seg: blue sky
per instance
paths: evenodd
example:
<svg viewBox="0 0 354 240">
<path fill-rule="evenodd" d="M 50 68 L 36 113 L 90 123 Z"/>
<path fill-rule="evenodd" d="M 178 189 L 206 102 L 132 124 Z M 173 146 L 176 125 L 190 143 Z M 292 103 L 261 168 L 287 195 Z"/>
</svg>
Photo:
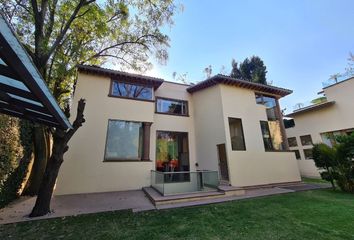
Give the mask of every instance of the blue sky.
<svg viewBox="0 0 354 240">
<path fill-rule="evenodd" d="M 203 69 L 210 64 L 213 69 L 213 74 L 219 73 L 223 64 L 229 73 L 232 57 L 239 61 L 253 55 L 259 55 L 264 61 L 268 69 L 267 79 L 272 81 L 274 85 L 294 90 L 293 94 L 281 100 L 282 108 L 287 108 L 286 112 L 292 111 L 296 103 L 309 101 L 317 96 L 317 92 L 322 89 L 322 82 L 328 79 L 330 75 L 339 72 L 343 72 L 348 62 L 349 52 L 354 50 L 354 1 L 334 0 L 310 0 L 284 1 L 279 0 L 219 1 L 182 1 L 185 9 L 175 17 L 175 25 L 166 31 L 171 38 L 168 64 L 163 66 L 154 63 L 154 68 L 147 74 L 171 80 L 173 71 L 180 73 L 188 72 L 187 79 L 193 83 L 204 79 Z"/>
</svg>

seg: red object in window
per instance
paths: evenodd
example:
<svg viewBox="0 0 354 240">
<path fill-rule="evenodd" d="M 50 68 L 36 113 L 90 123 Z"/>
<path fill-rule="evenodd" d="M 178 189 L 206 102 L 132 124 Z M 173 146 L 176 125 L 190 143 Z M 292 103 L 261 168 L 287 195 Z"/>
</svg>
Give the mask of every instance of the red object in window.
<svg viewBox="0 0 354 240">
<path fill-rule="evenodd" d="M 163 161 L 159 160 L 157 160 L 156 163 L 156 168 L 159 169 L 163 169 Z"/>
<path fill-rule="evenodd" d="M 169 167 L 174 168 L 176 168 L 178 165 L 178 160 L 176 159 L 172 160 L 169 162 Z"/>
</svg>

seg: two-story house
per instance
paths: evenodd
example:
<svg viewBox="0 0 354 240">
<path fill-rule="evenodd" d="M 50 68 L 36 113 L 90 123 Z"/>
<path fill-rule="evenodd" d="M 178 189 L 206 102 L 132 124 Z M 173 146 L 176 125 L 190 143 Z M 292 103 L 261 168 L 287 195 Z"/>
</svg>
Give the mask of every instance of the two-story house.
<svg viewBox="0 0 354 240">
<path fill-rule="evenodd" d="M 81 98 L 85 98 L 87 102 L 85 112 L 86 121 L 70 142 L 70 148 L 65 157 L 56 185 L 55 194 L 69 194 L 128 190 L 151 186 L 165 194 L 171 194 L 197 191 L 220 184 L 227 184 L 233 186 L 252 186 L 301 181 L 294 153 L 288 150 L 284 127 L 280 111 L 278 99 L 291 93 L 291 90 L 236 79 L 221 75 L 217 75 L 194 85 L 189 85 L 166 81 L 156 78 L 106 69 L 94 66 L 78 66 L 79 74 L 74 96 L 72 117 L 75 117 L 76 102 Z"/>
</svg>

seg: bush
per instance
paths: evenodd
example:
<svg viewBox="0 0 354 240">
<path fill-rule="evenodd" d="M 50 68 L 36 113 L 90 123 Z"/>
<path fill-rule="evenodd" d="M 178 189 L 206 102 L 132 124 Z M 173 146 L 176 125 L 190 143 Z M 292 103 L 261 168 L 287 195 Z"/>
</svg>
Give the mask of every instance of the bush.
<svg viewBox="0 0 354 240">
<path fill-rule="evenodd" d="M 335 182 L 342 191 L 354 193 L 354 133 L 348 136 L 347 135 L 337 136 L 336 139 L 337 144 L 332 147 L 330 147 L 322 143 L 314 145 L 313 150 L 313 158 L 317 167 L 322 170 L 321 175 L 322 179 L 326 180 L 331 182 L 333 187 L 335 188 Z"/>
<path fill-rule="evenodd" d="M 4 115 L 0 115 L 0 190 L 2 185 L 7 178 L 10 173 L 18 166 L 19 160 L 22 156 L 23 152 L 20 143 L 19 124 L 19 120 L 15 118 Z"/>
<path fill-rule="evenodd" d="M 29 163 L 30 163 L 32 152 L 31 135 L 32 137 L 32 125 L 27 121 L 11 118 L 11 121 L 16 121 L 17 124 L 11 125 L 0 125 L 1 129 L 4 133 L 4 135 L 1 135 L 1 161 L 5 163 L 3 165 L 12 166 L 7 168 L 3 168 L 3 171 L 7 173 L 5 175 L 1 175 L 2 179 L 0 186 L 0 208 L 5 206 L 12 201 L 19 197 L 19 192 L 22 186 L 23 181 L 27 173 Z M 0 123 L 6 123 L 5 119 L 10 117 L 8 117 L 1 115 L 0 118 L 2 122 Z M 17 163 L 12 165 L 7 162 Z M 5 132 L 7 128 L 8 132 Z"/>
</svg>

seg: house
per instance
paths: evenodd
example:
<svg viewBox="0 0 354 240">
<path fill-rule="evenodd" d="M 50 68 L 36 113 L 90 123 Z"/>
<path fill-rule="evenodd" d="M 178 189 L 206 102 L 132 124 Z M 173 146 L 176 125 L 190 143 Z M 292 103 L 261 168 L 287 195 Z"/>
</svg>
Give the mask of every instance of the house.
<svg viewBox="0 0 354 240">
<path fill-rule="evenodd" d="M 286 133 L 288 138 L 288 143 L 291 149 L 296 154 L 301 175 L 312 177 L 319 177 L 319 172 L 312 159 L 312 143 L 324 143 L 332 146 L 335 142 L 334 136 L 353 133 L 354 129 L 354 114 L 353 109 L 354 105 L 354 78 L 352 77 L 329 85 L 324 87 L 320 94 L 325 95 L 325 100 L 319 103 L 308 106 L 297 110 L 286 116 L 294 119 L 295 126 L 286 129 Z"/>
<path fill-rule="evenodd" d="M 288 150 L 278 99 L 291 93 L 291 90 L 234 79 L 227 76 L 217 75 L 194 85 L 189 85 L 166 81 L 156 78 L 106 69 L 94 66 L 78 66 L 79 72 L 72 109 L 75 110 L 77 101 L 81 98 L 85 98 L 87 102 L 85 112 L 86 121 L 70 142 L 70 148 L 65 157 L 56 185 L 55 195 L 128 190 L 151 186 L 163 194 L 171 194 L 200 191 L 222 184 L 237 186 L 252 186 L 301 181 L 294 153 Z"/>
</svg>

